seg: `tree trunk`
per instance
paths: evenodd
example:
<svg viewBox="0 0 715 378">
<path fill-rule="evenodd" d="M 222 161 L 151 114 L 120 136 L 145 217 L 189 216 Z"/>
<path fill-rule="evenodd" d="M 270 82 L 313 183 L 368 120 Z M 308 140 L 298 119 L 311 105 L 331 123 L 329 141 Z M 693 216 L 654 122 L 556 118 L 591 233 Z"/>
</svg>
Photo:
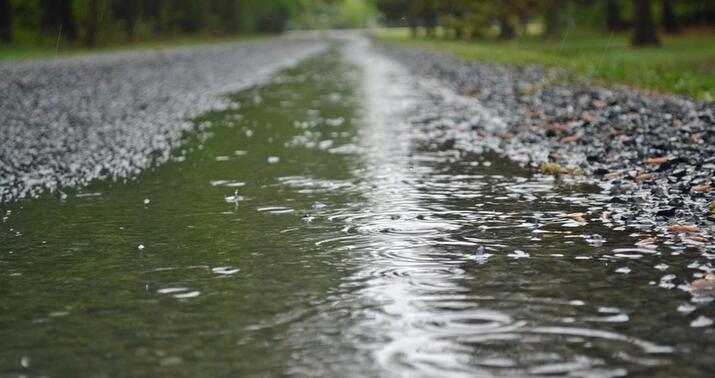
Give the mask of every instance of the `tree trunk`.
<svg viewBox="0 0 715 378">
<path fill-rule="evenodd" d="M 503 16 L 499 16 L 498 21 L 500 30 L 499 39 L 506 40 L 514 38 L 515 34 L 515 29 L 506 16 L 502 15 Z"/>
<path fill-rule="evenodd" d="M 674 33 L 678 32 L 679 27 L 673 10 L 672 3 L 670 0 L 662 0 L 662 25 L 664 29 L 667 33 Z"/>
<path fill-rule="evenodd" d="M 620 7 L 617 0 L 608 0 L 606 12 L 607 16 L 607 31 L 620 31 L 624 29 L 624 24 L 620 14 Z"/>
<path fill-rule="evenodd" d="M 632 40 L 632 45 L 637 47 L 646 46 L 656 46 L 660 44 L 659 38 L 657 32 L 651 10 L 651 0 L 634 0 L 635 4 L 634 25 L 634 32 Z"/>
<path fill-rule="evenodd" d="M 418 29 L 417 23 L 414 17 L 412 16 L 408 16 L 408 26 L 410 30 L 410 34 L 412 38 L 416 38 L 417 36 L 417 27 Z"/>
<path fill-rule="evenodd" d="M 6 42 L 12 42 L 12 18 L 9 0 L 0 0 L 0 40 Z"/>
<path fill-rule="evenodd" d="M 77 39 L 77 30 L 74 19 L 72 8 L 71 0 L 57 0 L 57 14 L 59 17 L 59 21 L 62 29 L 62 33 L 69 41 L 73 41 Z"/>
<path fill-rule="evenodd" d="M 88 12 L 87 29 L 85 37 L 85 46 L 92 48 L 96 46 L 97 35 L 98 21 L 98 0 L 89 0 L 88 8 Z"/>
<path fill-rule="evenodd" d="M 556 38 L 559 36 L 561 29 L 560 11 L 557 0 L 551 0 L 546 3 L 544 11 L 544 19 L 545 27 L 544 36 L 547 38 Z"/>
</svg>

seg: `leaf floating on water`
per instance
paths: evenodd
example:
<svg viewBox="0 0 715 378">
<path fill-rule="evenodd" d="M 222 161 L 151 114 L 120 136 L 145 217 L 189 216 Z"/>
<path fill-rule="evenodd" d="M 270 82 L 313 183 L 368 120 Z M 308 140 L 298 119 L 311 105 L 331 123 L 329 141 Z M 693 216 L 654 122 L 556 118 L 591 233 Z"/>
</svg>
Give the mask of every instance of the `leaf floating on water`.
<svg viewBox="0 0 715 378">
<path fill-rule="evenodd" d="M 583 213 L 571 213 L 573 214 L 568 214 L 568 217 L 575 221 L 579 223 L 584 223 L 582 224 L 588 223 L 586 219 L 584 218 L 585 214 Z"/>
<path fill-rule="evenodd" d="M 638 246 L 649 248 L 657 248 L 658 240 L 657 238 L 653 237 L 648 237 L 650 238 L 643 239 L 636 243 L 637 247 Z"/>
<path fill-rule="evenodd" d="M 691 289 L 701 291 L 715 290 L 715 275 L 709 274 L 705 277 L 694 281 L 689 284 Z"/>
</svg>

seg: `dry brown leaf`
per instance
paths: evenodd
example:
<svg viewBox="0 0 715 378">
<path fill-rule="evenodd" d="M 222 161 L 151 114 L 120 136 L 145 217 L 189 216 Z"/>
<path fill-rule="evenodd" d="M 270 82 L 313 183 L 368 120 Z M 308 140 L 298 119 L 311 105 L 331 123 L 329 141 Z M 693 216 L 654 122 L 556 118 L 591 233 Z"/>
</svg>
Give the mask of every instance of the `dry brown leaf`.
<svg viewBox="0 0 715 378">
<path fill-rule="evenodd" d="M 700 141 L 697 134 L 693 134 L 692 136 L 691 134 L 690 143 L 693 144 L 699 144 L 700 142 Z"/>
<path fill-rule="evenodd" d="M 670 232 L 683 232 L 694 233 L 701 232 L 699 228 L 695 226 L 683 225 L 672 225 L 666 229 Z"/>
<path fill-rule="evenodd" d="M 581 118 L 591 124 L 595 123 L 595 122 L 597 118 L 593 113 L 587 112 L 583 112 L 581 116 Z"/>
<path fill-rule="evenodd" d="M 605 107 L 605 103 L 604 102 L 599 100 L 595 100 L 593 103 L 594 105 L 597 109 L 601 109 Z"/>
<path fill-rule="evenodd" d="M 615 172 L 611 172 L 604 175 L 605 178 L 615 178 L 619 177 L 623 175 L 623 171 L 613 171 Z"/>
<path fill-rule="evenodd" d="M 710 186 L 709 184 L 705 184 L 693 188 L 693 191 L 699 193 L 704 193 L 709 191 L 711 187 Z"/>
<path fill-rule="evenodd" d="M 587 223 L 587 220 L 584 218 L 585 214 L 583 213 L 571 213 L 573 214 L 568 214 L 568 217 L 577 222 L 582 223 Z"/>
<path fill-rule="evenodd" d="M 673 126 L 678 127 L 680 127 L 682 125 L 682 121 L 678 119 L 673 119 L 672 124 L 673 122 Z"/>
<path fill-rule="evenodd" d="M 560 140 L 560 143 L 573 143 L 578 141 L 582 138 L 582 134 L 578 134 L 574 135 L 565 137 Z"/>
<path fill-rule="evenodd" d="M 659 244 L 657 238 L 653 237 L 651 237 L 649 238 L 643 239 L 636 243 L 636 245 L 641 246 L 651 246 Z"/>
<path fill-rule="evenodd" d="M 649 180 L 653 178 L 653 174 L 648 173 L 645 173 L 638 175 L 635 177 L 634 178 L 635 181 L 644 181 Z"/>
<path fill-rule="evenodd" d="M 706 277 L 696 280 L 690 283 L 689 286 L 694 289 L 699 290 L 711 290 L 715 289 L 715 275 L 709 274 Z"/>
<path fill-rule="evenodd" d="M 648 159 L 644 161 L 645 164 L 650 165 L 658 165 L 663 164 L 667 162 L 669 158 L 666 156 L 662 156 L 664 157 L 660 157 Z"/>
<path fill-rule="evenodd" d="M 514 134 L 507 132 L 503 133 L 499 136 L 504 140 L 508 140 L 507 141 L 513 138 L 514 136 Z"/>
<path fill-rule="evenodd" d="M 601 215 L 601 219 L 604 221 L 606 221 L 610 220 L 610 212 L 606 211 L 603 211 Z"/>
<path fill-rule="evenodd" d="M 709 239 L 705 237 L 699 236 L 692 236 L 688 238 L 694 241 L 704 243 L 708 242 Z"/>
</svg>

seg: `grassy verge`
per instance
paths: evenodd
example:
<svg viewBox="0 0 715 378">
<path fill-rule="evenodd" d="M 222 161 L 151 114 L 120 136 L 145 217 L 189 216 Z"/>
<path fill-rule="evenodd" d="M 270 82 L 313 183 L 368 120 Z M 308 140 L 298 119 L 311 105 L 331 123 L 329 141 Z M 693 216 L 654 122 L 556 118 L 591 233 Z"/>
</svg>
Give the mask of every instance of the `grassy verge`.
<svg viewBox="0 0 715 378">
<path fill-rule="evenodd" d="M 224 37 L 189 36 L 163 40 L 155 40 L 131 42 L 102 46 L 92 49 L 63 44 L 54 47 L 48 46 L 36 46 L 17 44 L 0 44 L 0 61 L 29 59 L 46 57 L 76 55 L 94 53 L 114 52 L 147 49 L 157 49 L 175 47 L 222 43 L 251 40 L 265 38 L 271 35 L 255 35 L 247 35 Z"/>
<path fill-rule="evenodd" d="M 715 45 L 712 34 L 691 34 L 663 37 L 663 45 L 658 48 L 646 48 L 634 49 L 629 46 L 629 36 L 624 34 L 604 34 L 577 32 L 565 33 L 562 39 L 549 41 L 534 37 L 528 37 L 506 42 L 490 40 L 468 41 L 459 41 L 443 39 L 410 38 L 406 30 L 382 30 L 375 33 L 375 37 L 385 42 L 431 49 L 452 54 L 470 61 L 487 61 L 519 65 L 528 64 L 539 64 L 550 67 L 560 67 L 580 78 L 600 84 L 624 84 L 648 90 L 673 93 L 686 94 L 700 100 L 712 101 L 715 97 Z"/>
</svg>

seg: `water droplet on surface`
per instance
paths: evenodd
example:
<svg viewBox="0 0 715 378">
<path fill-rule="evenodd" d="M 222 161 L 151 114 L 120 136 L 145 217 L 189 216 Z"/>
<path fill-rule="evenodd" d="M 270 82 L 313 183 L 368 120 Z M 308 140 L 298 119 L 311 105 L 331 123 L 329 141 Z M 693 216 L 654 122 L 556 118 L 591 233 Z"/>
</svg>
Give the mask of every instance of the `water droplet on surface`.
<svg viewBox="0 0 715 378">
<path fill-rule="evenodd" d="M 240 271 L 240 269 L 232 267 L 233 266 L 224 266 L 222 267 L 216 267 L 211 269 L 212 272 L 217 274 L 224 275 L 232 275 Z"/>
</svg>

